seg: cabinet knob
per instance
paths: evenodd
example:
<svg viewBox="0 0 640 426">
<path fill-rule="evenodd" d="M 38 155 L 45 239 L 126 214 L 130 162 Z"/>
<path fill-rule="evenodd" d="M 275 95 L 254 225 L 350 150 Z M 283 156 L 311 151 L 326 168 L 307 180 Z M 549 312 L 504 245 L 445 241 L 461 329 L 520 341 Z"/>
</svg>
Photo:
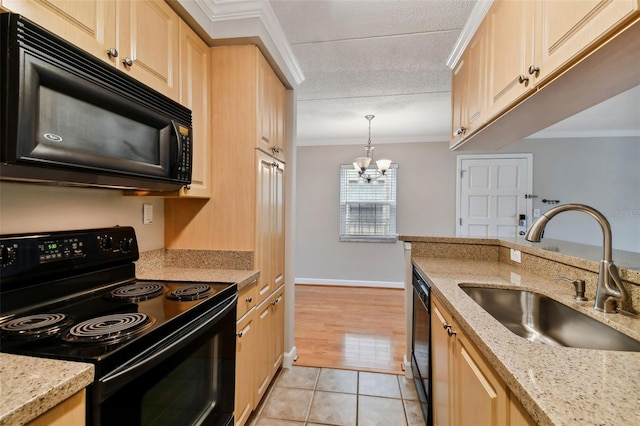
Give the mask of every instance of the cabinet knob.
<svg viewBox="0 0 640 426">
<path fill-rule="evenodd" d="M 518 78 L 518 80 L 520 84 L 524 84 L 528 83 L 529 79 L 530 78 L 524 75 L 520 75 Z"/>
<path fill-rule="evenodd" d="M 246 298 L 246 302 L 249 303 L 253 302 L 252 301 L 252 297 L 250 296 Z"/>
<path fill-rule="evenodd" d="M 539 67 L 532 65 L 530 67 L 529 65 L 528 71 L 530 75 L 534 75 L 534 73 L 536 77 L 538 76 L 540 69 Z"/>
<path fill-rule="evenodd" d="M 236 333 L 237 337 L 242 338 L 244 334 L 244 332 L 242 331 L 238 331 L 240 332 Z"/>
<path fill-rule="evenodd" d="M 449 336 L 452 336 L 457 334 L 457 332 L 450 327 L 448 329 L 447 327 L 447 332 Z"/>
<path fill-rule="evenodd" d="M 111 58 L 114 58 L 118 56 L 118 52 L 117 49 L 113 48 L 111 48 L 106 51 L 107 55 Z"/>
<path fill-rule="evenodd" d="M 133 60 L 129 57 L 127 57 L 121 62 L 125 65 L 129 67 L 131 67 L 133 64 Z"/>
<path fill-rule="evenodd" d="M 465 133 L 467 129 L 467 128 L 463 126 L 459 128 L 454 132 L 454 136 L 459 136 Z"/>
</svg>

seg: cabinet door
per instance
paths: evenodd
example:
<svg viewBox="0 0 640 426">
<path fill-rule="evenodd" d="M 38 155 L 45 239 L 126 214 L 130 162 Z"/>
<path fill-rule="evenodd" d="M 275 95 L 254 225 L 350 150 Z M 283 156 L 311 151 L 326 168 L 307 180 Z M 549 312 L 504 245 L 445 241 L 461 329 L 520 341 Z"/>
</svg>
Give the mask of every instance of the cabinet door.
<svg viewBox="0 0 640 426">
<path fill-rule="evenodd" d="M 540 69 L 538 80 L 543 80 L 570 62 L 579 54 L 595 44 L 612 31 L 617 29 L 620 25 L 638 12 L 638 0 L 618 0 L 614 1 L 592 0 L 571 1 L 541 0 L 536 3 L 536 39 L 539 61 L 537 65 Z"/>
<path fill-rule="evenodd" d="M 179 16 L 163 1 L 146 1 L 125 0 L 116 2 L 118 10 L 117 14 L 120 39 L 120 44 L 119 68 L 138 80 L 152 88 L 177 101 L 179 100 L 179 42 Z"/>
<path fill-rule="evenodd" d="M 487 74 L 488 88 L 487 111 L 489 117 L 493 117 L 505 110 L 527 94 L 535 86 L 527 71 L 529 66 L 534 64 L 533 24 L 534 20 L 534 2 L 524 1 L 496 0 L 489 10 L 485 18 L 487 27 L 488 47 L 488 61 Z"/>
<path fill-rule="evenodd" d="M 255 329 L 254 309 L 242 317 L 237 323 L 236 359 L 235 400 L 235 405 L 234 414 L 236 425 L 240 426 L 245 424 L 254 408 L 253 402 L 254 392 L 254 379 L 255 347 L 257 335 Z"/>
<path fill-rule="evenodd" d="M 453 347 L 452 340 L 448 334 L 446 326 L 451 324 L 451 320 L 443 309 L 438 304 L 432 295 L 432 307 L 431 318 L 432 330 L 431 334 L 432 380 L 432 396 L 433 418 L 434 425 L 439 426 L 446 426 L 454 424 L 453 413 Z"/>
<path fill-rule="evenodd" d="M 108 62 L 114 63 L 118 59 L 109 56 L 106 51 L 112 48 L 117 49 L 116 42 L 116 2 L 105 0 L 87 0 L 83 1 L 61 0 L 0 0 L 0 4 L 6 9 L 19 14 L 72 43 L 80 48 L 97 57 Z"/>
<path fill-rule="evenodd" d="M 455 412 L 456 424 L 462 426 L 489 425 L 507 425 L 508 402 L 508 395 L 505 385 L 483 358 L 475 349 L 472 344 L 464 334 L 459 331 L 459 326 L 457 331 L 456 346 L 456 379 L 455 384 L 456 394 L 455 398 L 456 404 Z"/>
<path fill-rule="evenodd" d="M 206 198 L 211 197 L 210 125 L 210 105 L 209 100 L 210 86 L 209 82 L 210 68 L 209 48 L 187 24 L 180 20 L 180 102 L 192 110 L 192 137 L 193 145 L 192 182 L 189 189 L 184 188 L 180 189 L 180 196 Z"/>
<path fill-rule="evenodd" d="M 257 63 L 257 103 L 256 107 L 257 141 L 257 148 L 267 153 L 272 154 L 272 149 L 274 142 L 272 117 L 273 113 L 273 96 L 272 71 L 268 63 L 259 51 L 257 51 L 258 58 Z"/>
<path fill-rule="evenodd" d="M 273 312 L 272 312 L 270 328 L 270 340 L 271 352 L 270 356 L 271 370 L 271 375 L 273 376 L 281 366 L 283 361 L 284 347 L 284 317 L 285 303 L 284 286 L 282 286 L 274 293 L 274 297 L 271 303 Z"/>
<path fill-rule="evenodd" d="M 450 143 L 451 147 L 455 145 L 463 139 L 466 131 L 466 118 L 463 114 L 465 107 L 464 103 L 465 101 L 464 94 L 467 82 L 466 75 L 469 68 L 465 53 L 452 71 L 452 133 Z"/>
<path fill-rule="evenodd" d="M 469 44 L 465 53 L 467 65 L 465 74 L 466 82 L 464 94 L 464 106 L 462 114 L 465 120 L 465 136 L 472 133 L 486 122 L 485 115 L 486 105 L 486 67 L 486 51 L 487 41 L 485 29 L 487 25 L 481 25 L 476 32 Z"/>
<path fill-rule="evenodd" d="M 271 275 L 274 286 L 276 288 L 284 284 L 285 253 L 285 241 L 284 228 L 285 224 L 284 209 L 285 202 L 284 191 L 284 175 L 285 171 L 283 162 L 274 161 L 274 166 L 272 172 L 271 192 L 272 198 L 270 203 L 272 219 L 271 229 L 270 233 L 271 239 L 271 247 L 269 251 L 271 258 Z"/>
<path fill-rule="evenodd" d="M 256 322 L 256 339 L 255 354 L 253 358 L 254 376 L 253 398 L 254 406 L 258 406 L 267 389 L 271 379 L 271 369 L 272 367 L 269 355 L 270 353 L 270 332 L 271 328 L 273 311 L 270 304 L 273 299 L 267 299 L 257 307 L 255 320 Z"/>
<path fill-rule="evenodd" d="M 272 180 L 275 161 L 269 156 L 262 152 L 256 150 L 257 156 L 257 174 L 256 197 L 256 234 L 255 267 L 260 270 L 260 275 L 258 281 L 258 298 L 257 303 L 264 301 L 271 293 L 276 288 L 274 284 L 272 267 L 273 263 L 273 254 L 271 253 L 272 243 L 273 215 L 272 200 L 274 196 L 272 192 L 273 188 Z"/>
<path fill-rule="evenodd" d="M 274 138 L 273 156 L 277 159 L 283 162 L 285 161 L 285 156 L 286 134 L 285 130 L 286 116 L 286 88 L 274 74 L 272 79 L 274 102 L 274 112 L 273 116 Z"/>
</svg>

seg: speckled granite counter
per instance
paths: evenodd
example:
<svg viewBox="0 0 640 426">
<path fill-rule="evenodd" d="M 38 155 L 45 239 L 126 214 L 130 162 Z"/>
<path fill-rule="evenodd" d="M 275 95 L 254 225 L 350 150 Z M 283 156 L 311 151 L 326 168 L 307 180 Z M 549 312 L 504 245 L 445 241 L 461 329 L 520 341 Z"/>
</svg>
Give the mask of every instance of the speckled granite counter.
<svg viewBox="0 0 640 426">
<path fill-rule="evenodd" d="M 94 366 L 89 364 L 29 357 L 0 353 L 0 426 L 17 425 L 23 424 L 34 419 L 57 405 L 92 383 L 94 375 Z"/>
<path fill-rule="evenodd" d="M 477 260 L 414 256 L 411 260 L 432 284 L 432 291 L 443 303 L 470 338 L 535 420 L 542 425 L 603 425 L 640 424 L 640 353 L 623 352 L 553 347 L 537 343 L 531 343 L 509 331 L 461 290 L 459 285 L 470 284 L 475 286 L 504 287 L 532 290 L 549 296 L 640 340 L 640 318 L 618 314 L 605 314 L 594 311 L 592 298 L 587 302 L 577 302 L 571 297 L 574 293 L 571 283 L 555 281 L 549 278 L 497 260 Z"/>
<path fill-rule="evenodd" d="M 136 262 L 136 277 L 140 279 L 178 281 L 222 282 L 237 283 L 239 290 L 255 282 L 259 276 L 259 270 L 251 269 L 251 262 L 247 261 L 246 252 L 223 252 L 199 250 L 168 250 L 162 249 L 140 253 L 140 260 Z"/>
</svg>

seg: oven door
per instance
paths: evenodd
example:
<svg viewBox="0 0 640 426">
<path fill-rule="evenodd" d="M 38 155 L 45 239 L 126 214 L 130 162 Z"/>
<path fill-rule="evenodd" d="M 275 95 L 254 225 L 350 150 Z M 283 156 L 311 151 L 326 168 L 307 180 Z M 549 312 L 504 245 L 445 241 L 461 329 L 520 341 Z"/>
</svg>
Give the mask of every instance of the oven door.
<svg viewBox="0 0 640 426">
<path fill-rule="evenodd" d="M 168 341 L 132 360 L 104 377 L 98 379 L 90 389 L 89 424 L 100 425 L 232 425 L 234 421 L 233 415 L 235 384 L 235 328 L 237 293 L 233 295 L 173 334 Z"/>
</svg>

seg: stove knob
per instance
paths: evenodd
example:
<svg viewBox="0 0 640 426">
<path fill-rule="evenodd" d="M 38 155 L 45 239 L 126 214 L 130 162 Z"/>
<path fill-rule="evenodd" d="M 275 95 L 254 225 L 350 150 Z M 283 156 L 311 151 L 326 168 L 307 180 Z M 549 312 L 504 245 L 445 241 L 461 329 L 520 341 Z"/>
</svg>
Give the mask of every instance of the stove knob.
<svg viewBox="0 0 640 426">
<path fill-rule="evenodd" d="M 8 246 L 4 245 L 0 246 L 0 264 L 2 267 L 11 265 L 15 260 L 15 253 L 12 247 L 8 247 Z"/>
<path fill-rule="evenodd" d="M 108 251 L 112 250 L 113 246 L 113 238 L 110 236 L 105 235 L 105 236 L 101 238 L 99 244 L 101 249 L 107 251 Z"/>
<path fill-rule="evenodd" d="M 131 252 L 133 244 L 133 239 L 131 238 L 125 238 L 120 242 L 120 246 L 122 253 L 127 253 Z"/>
</svg>

